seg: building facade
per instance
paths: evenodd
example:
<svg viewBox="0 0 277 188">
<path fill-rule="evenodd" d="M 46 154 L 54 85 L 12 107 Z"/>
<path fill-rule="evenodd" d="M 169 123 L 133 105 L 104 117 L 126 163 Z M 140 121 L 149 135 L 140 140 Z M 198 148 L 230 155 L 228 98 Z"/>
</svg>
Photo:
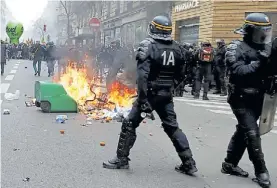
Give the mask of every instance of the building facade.
<svg viewBox="0 0 277 188">
<path fill-rule="evenodd" d="M 1 0 L 1 39 L 4 40 L 5 40 L 6 36 L 5 32 L 6 33 L 5 29 L 6 31 L 6 21 L 7 23 L 6 18 L 7 9 L 5 1 L 3 1 Z"/>
<path fill-rule="evenodd" d="M 151 19 L 155 16 L 162 14 L 166 15 L 170 17 L 172 8 L 172 2 L 168 1 L 167 2 L 159 1 L 161 2 L 153 1 L 100 1 L 74 1 L 76 2 L 67 3 L 67 6 L 71 6 L 71 16 L 69 24 L 72 29 L 70 38 L 73 40 L 73 43 L 83 43 L 81 44 L 93 43 L 97 46 L 102 45 L 109 45 L 112 40 L 120 40 L 124 46 L 124 44 L 129 44 L 136 45 L 146 37 L 148 25 Z M 58 20 L 58 24 L 60 28 L 59 39 L 63 41 L 66 39 L 66 35 L 67 27 L 66 29 L 67 20 L 64 8 L 61 3 L 57 9 L 59 13 Z M 99 30 L 93 30 L 89 24 L 90 18 L 98 18 L 101 22 Z"/>
<path fill-rule="evenodd" d="M 227 43 L 233 40 L 242 37 L 234 33 L 234 29 L 241 27 L 244 21 L 245 16 L 250 13 L 255 12 L 262 12 L 266 14 L 272 22 L 273 26 L 273 35 L 277 38 L 277 1 L 273 0 L 254 0 L 250 1 L 242 0 L 244 1 L 226 0 L 222 1 L 216 0 L 206 1 L 208 0 L 189 0 L 183 1 L 175 2 L 172 9 L 173 35 L 173 38 L 178 41 L 181 42 L 197 43 L 205 41 L 209 41 L 214 45 L 216 39 L 223 38 Z"/>
<path fill-rule="evenodd" d="M 109 1 L 111 2 L 106 1 L 103 6 L 101 19 L 102 21 L 101 39 L 101 43 L 107 45 L 113 40 L 120 40 L 122 44 L 127 44 L 136 45 L 142 40 L 146 37 L 148 25 L 151 19 L 155 16 L 162 14 L 166 15 L 170 17 L 171 15 L 171 6 L 172 2 L 158 1 L 160 2 L 155 1 L 151 2 L 152 1 Z"/>
</svg>

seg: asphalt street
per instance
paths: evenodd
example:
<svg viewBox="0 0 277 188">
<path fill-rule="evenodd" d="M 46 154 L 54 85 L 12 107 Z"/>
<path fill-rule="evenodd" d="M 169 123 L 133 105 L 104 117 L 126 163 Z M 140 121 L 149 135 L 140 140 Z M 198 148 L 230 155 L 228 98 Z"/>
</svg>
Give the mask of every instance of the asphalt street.
<svg viewBox="0 0 277 188">
<path fill-rule="evenodd" d="M 195 100 L 188 94 L 181 98 L 175 98 L 175 107 L 180 127 L 187 135 L 199 170 L 194 177 L 187 176 L 174 171 L 175 164 L 181 163 L 171 143 L 161 127 L 159 120 L 154 121 L 148 120 L 139 127 L 137 141 L 131 152 L 130 170 L 110 170 L 102 168 L 102 162 L 114 157 L 121 125 L 117 123 L 104 123 L 96 122 L 85 127 L 80 125 L 85 122 L 85 117 L 79 114 L 67 114 L 69 118 L 65 124 L 58 124 L 54 121 L 57 114 L 45 114 L 35 107 L 26 107 L 25 102 L 30 100 L 29 96 L 34 96 L 34 84 L 36 80 L 48 80 L 46 66 L 43 62 L 41 77 L 35 77 L 32 67 L 32 62 L 25 60 L 10 60 L 7 64 L 4 76 L 1 77 L 1 108 L 2 114 L 4 109 L 10 109 L 10 115 L 5 115 L 1 115 L 1 163 L 2 172 L 1 183 L 3 188 L 140 188 L 259 188 L 251 179 L 254 175 L 253 168 L 246 152 L 240 164 L 241 167 L 250 173 L 250 177 L 245 179 L 221 174 L 220 170 L 222 162 L 226 154 L 227 144 L 235 129 L 236 121 L 226 103 L 226 98 L 210 95 L 210 101 Z M 276 126 L 273 131 L 262 137 L 263 146 L 266 162 L 272 179 L 272 188 L 277 188 L 277 152 L 276 147 L 277 141 Z M 14 93 L 16 90 L 20 90 L 20 99 L 9 101 L 4 98 L 4 94 L 8 92 Z M 101 141 L 105 142 L 106 146 L 99 146 Z M 59 130 L 64 130 L 65 134 L 61 135 Z"/>
</svg>

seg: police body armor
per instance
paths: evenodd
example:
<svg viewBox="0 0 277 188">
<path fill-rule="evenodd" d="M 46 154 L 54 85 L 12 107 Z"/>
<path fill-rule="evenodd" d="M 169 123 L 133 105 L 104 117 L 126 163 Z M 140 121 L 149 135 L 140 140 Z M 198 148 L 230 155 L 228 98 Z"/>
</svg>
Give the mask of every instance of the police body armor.
<svg viewBox="0 0 277 188">
<path fill-rule="evenodd" d="M 274 120 L 276 111 L 277 103 L 277 39 L 276 37 L 272 43 L 272 47 L 271 52 L 269 59 L 269 71 L 273 71 L 275 72 L 270 72 L 270 74 L 266 80 L 265 79 L 266 87 L 266 92 L 265 92 L 263 104 L 261 116 L 260 115 L 259 130 L 261 135 L 265 134 L 269 132 L 273 129 L 274 125 Z"/>
<path fill-rule="evenodd" d="M 175 43 L 174 41 L 170 44 L 166 44 L 155 42 L 157 41 L 152 41 L 152 43 L 153 53 L 149 55 L 153 58 L 152 59 L 151 66 L 148 80 L 150 85 L 150 87 L 153 92 L 157 92 L 162 90 L 166 91 L 170 91 L 170 93 L 171 93 L 174 87 L 174 80 L 176 69 L 176 68 L 180 66 L 176 65 L 181 62 L 180 61 L 182 57 L 182 52 L 180 46 Z"/>
</svg>

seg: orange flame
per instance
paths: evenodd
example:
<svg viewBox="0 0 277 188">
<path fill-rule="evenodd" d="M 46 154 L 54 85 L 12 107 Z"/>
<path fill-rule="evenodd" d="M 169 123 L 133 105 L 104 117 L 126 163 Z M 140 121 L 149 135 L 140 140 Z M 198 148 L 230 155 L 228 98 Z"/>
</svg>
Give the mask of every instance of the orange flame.
<svg viewBox="0 0 277 188">
<path fill-rule="evenodd" d="M 101 98 L 103 94 L 107 93 L 107 88 L 106 90 L 105 84 L 101 83 L 97 75 L 92 76 L 87 73 L 87 68 L 78 68 L 70 63 L 66 68 L 65 73 L 61 75 L 59 81 L 55 81 L 62 84 L 69 96 L 70 96 L 77 102 L 78 106 L 85 106 L 87 100 L 93 100 L 97 98 Z M 111 109 L 113 105 L 107 102 L 110 102 L 121 107 L 131 107 L 133 100 L 132 96 L 136 95 L 136 90 L 128 88 L 127 86 L 116 81 L 116 82 L 112 83 L 107 99 L 104 99 L 104 102 L 106 102 L 105 108 Z M 96 100 L 92 102 L 96 105 L 98 101 Z M 103 103 L 103 98 L 102 101 Z"/>
<path fill-rule="evenodd" d="M 133 102 L 132 97 L 136 95 L 136 91 L 135 89 L 131 89 L 129 88 L 125 85 L 117 81 L 113 83 L 112 83 L 109 95 L 109 101 L 113 102 L 122 107 L 129 107 L 131 106 Z"/>
</svg>

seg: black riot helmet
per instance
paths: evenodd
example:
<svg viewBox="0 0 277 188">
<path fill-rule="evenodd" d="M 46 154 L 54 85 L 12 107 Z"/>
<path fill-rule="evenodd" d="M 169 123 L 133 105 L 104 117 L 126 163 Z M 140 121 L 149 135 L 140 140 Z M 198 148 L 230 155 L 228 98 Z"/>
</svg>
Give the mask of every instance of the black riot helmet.
<svg viewBox="0 0 277 188">
<path fill-rule="evenodd" d="M 191 48 L 193 48 L 192 44 L 188 43 L 184 42 L 186 43 L 183 43 L 183 47 L 188 50 Z"/>
<path fill-rule="evenodd" d="M 254 43 L 257 44 L 267 44 L 271 42 L 272 38 L 272 25 L 269 20 L 268 16 L 262 13 L 251 13 L 246 17 L 244 21 L 244 25 L 239 29 L 234 32 L 240 34 L 244 35 L 244 39 L 246 40 L 250 40 Z"/>
<path fill-rule="evenodd" d="M 172 23 L 170 19 L 166 16 L 164 16 L 160 15 L 160 16 L 153 17 L 155 18 L 150 22 L 149 26 L 149 30 L 148 33 L 151 37 L 155 39 L 166 40 L 172 40 L 171 36 L 172 30 Z"/>
<path fill-rule="evenodd" d="M 225 46 L 225 42 L 224 39 L 216 39 L 217 47 L 219 48 L 223 46 Z"/>
</svg>

